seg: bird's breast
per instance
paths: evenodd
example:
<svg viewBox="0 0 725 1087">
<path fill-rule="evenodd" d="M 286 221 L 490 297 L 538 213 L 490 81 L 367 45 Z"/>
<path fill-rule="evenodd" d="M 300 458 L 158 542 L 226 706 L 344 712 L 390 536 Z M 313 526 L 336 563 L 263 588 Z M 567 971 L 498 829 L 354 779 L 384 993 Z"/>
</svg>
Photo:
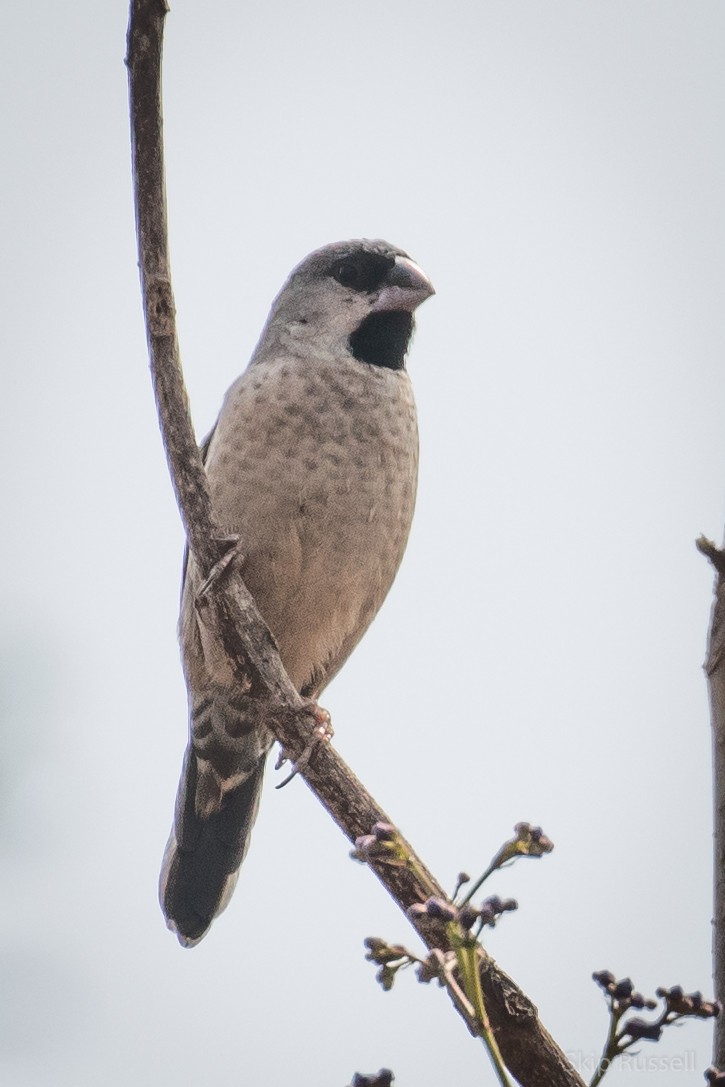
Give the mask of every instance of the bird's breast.
<svg viewBox="0 0 725 1087">
<path fill-rule="evenodd" d="M 414 402 L 407 374 L 350 362 L 311 367 L 283 360 L 251 367 L 229 392 L 209 450 L 207 465 L 215 505 L 226 529 L 242 536 L 245 580 L 279 645 L 283 662 L 296 686 L 302 687 L 350 642 L 350 650 L 373 617 L 390 587 L 404 550 L 412 518 L 417 476 L 417 431 Z"/>
</svg>

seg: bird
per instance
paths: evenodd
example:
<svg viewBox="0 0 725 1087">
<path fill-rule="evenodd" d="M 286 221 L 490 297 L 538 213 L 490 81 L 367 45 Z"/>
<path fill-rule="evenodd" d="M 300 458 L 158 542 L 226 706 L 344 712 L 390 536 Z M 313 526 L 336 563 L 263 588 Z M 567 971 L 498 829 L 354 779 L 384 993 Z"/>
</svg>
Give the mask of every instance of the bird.
<svg viewBox="0 0 725 1087">
<path fill-rule="evenodd" d="M 365 239 L 331 244 L 314 251 L 295 267 L 277 296 L 247 368 L 227 391 L 217 422 L 201 447 L 216 520 L 225 534 L 239 538 L 241 574 L 277 644 L 282 663 L 299 694 L 315 701 L 349 656 L 373 620 L 394 580 L 409 537 L 417 489 L 418 439 L 416 408 L 406 363 L 417 307 L 435 292 L 430 279 L 404 251 L 384 241 Z M 258 707 L 235 682 L 228 665 L 215 654 L 194 605 L 203 577 L 187 550 L 182 579 L 179 637 L 189 705 L 189 739 L 183 761 L 172 829 L 162 863 L 158 894 L 167 925 L 184 947 L 195 947 L 230 900 L 258 810 L 265 763 L 274 738 Z"/>
</svg>

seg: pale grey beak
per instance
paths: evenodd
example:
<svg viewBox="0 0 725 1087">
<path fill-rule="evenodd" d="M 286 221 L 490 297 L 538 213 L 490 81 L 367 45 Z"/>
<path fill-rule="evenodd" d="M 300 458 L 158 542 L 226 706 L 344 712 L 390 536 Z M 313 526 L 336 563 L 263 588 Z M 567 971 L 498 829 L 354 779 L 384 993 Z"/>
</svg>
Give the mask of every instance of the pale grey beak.
<svg viewBox="0 0 725 1087">
<path fill-rule="evenodd" d="M 419 266 L 411 258 L 396 256 L 394 265 L 386 275 L 377 298 L 372 307 L 372 311 L 387 311 L 400 310 L 412 312 L 424 301 L 436 292 L 432 283 Z"/>
</svg>

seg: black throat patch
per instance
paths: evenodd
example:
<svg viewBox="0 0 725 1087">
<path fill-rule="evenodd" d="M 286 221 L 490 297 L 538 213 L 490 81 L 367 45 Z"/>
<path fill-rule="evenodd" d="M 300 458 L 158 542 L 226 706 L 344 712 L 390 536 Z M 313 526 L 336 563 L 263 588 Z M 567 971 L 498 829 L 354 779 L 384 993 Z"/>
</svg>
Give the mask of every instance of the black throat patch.
<svg viewBox="0 0 725 1087">
<path fill-rule="evenodd" d="M 413 330 L 413 316 L 411 312 L 404 310 L 370 313 L 350 337 L 350 348 L 354 357 L 360 361 L 394 370 L 405 369 L 405 360 Z"/>
</svg>

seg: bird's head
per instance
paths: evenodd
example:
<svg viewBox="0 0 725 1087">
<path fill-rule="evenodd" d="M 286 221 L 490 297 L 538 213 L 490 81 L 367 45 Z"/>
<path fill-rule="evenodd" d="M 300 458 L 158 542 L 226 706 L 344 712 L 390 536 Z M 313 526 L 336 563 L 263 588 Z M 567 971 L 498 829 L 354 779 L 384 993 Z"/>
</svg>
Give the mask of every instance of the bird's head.
<svg viewBox="0 0 725 1087">
<path fill-rule="evenodd" d="M 284 347 L 288 349 L 350 355 L 362 362 L 396 370 L 403 369 L 414 325 L 413 311 L 427 298 L 435 293 L 431 282 L 419 267 L 401 250 L 383 241 L 359 240 L 328 245 L 312 253 L 295 268 L 273 304 L 268 322 L 260 342 L 260 348 Z"/>
</svg>

